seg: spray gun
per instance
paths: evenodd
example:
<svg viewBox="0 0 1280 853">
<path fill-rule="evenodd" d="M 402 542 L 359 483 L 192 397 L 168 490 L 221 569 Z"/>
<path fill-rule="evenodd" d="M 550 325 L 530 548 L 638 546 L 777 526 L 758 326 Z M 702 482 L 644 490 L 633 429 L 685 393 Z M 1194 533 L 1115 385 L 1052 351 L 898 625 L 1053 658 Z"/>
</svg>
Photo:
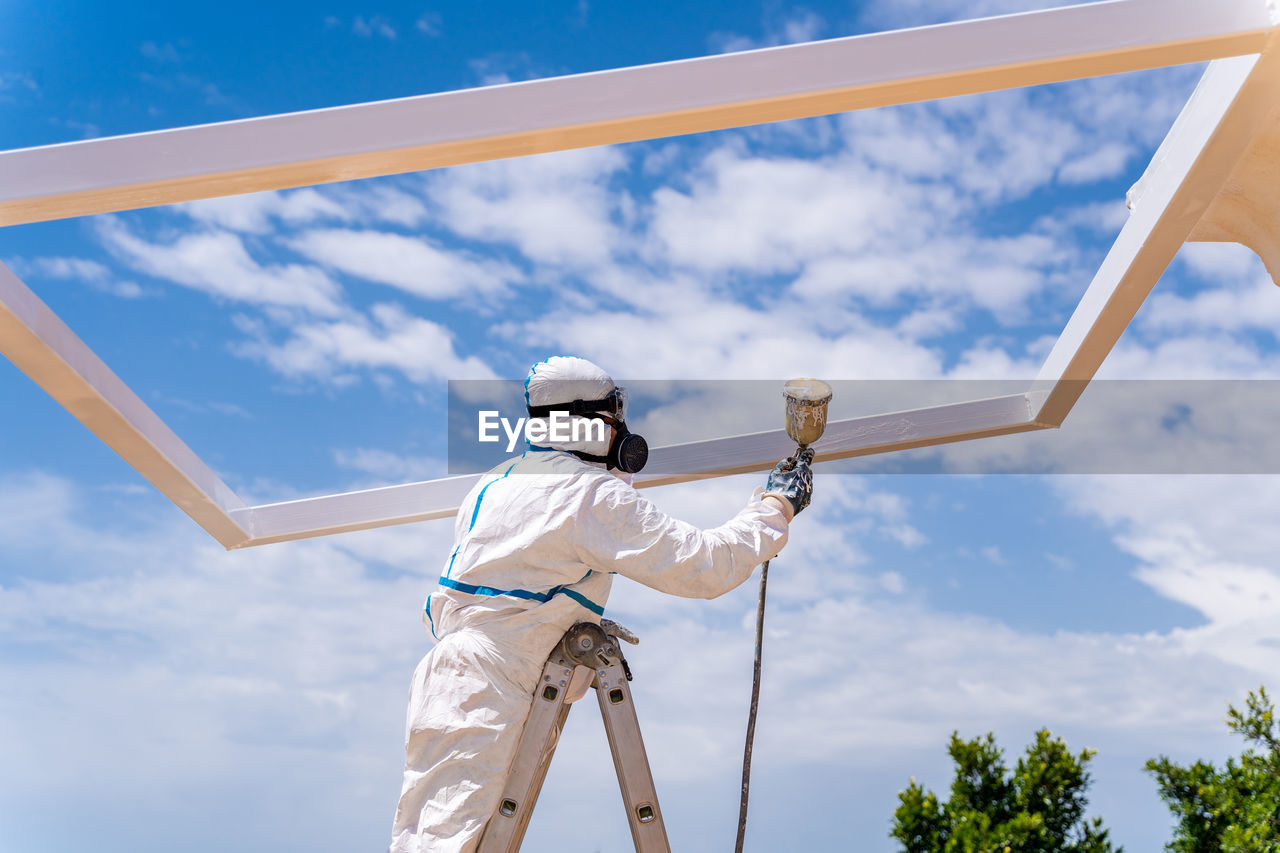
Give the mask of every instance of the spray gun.
<svg viewBox="0 0 1280 853">
<path fill-rule="evenodd" d="M 785 401 L 785 429 L 787 434 L 797 445 L 795 452 L 784 461 L 784 467 L 794 467 L 806 449 L 820 439 L 826 428 L 828 405 L 832 396 L 832 389 L 826 382 L 812 378 L 796 378 L 784 384 L 783 393 Z M 744 844 L 749 788 L 750 766 L 760 689 L 764 611 L 769 561 L 762 563 L 757 611 L 752 693 L 744 751 L 739 822 L 735 853 L 742 853 Z"/>
</svg>

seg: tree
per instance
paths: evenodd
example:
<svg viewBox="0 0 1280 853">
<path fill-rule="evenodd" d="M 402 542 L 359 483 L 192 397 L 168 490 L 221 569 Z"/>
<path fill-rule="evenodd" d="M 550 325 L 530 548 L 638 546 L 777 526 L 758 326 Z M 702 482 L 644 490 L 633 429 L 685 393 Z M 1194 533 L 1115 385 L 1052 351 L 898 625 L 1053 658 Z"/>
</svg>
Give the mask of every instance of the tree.
<svg viewBox="0 0 1280 853">
<path fill-rule="evenodd" d="M 891 836 L 902 844 L 904 853 L 1120 853 L 1120 848 L 1113 848 L 1099 817 L 1087 822 L 1084 816 L 1087 800 L 1085 792 L 1092 780 L 1086 768 L 1095 753 L 1087 749 L 1073 756 L 1062 739 L 1054 738 L 1049 731 L 1042 729 L 1010 775 L 992 734 L 966 742 L 953 732 L 948 750 L 957 767 L 948 802 L 943 802 L 912 779 L 907 789 L 899 793 L 900 804 L 895 812 Z"/>
<path fill-rule="evenodd" d="M 1177 819 L 1174 838 L 1165 848 L 1172 853 L 1280 853 L 1280 728 L 1275 717 L 1275 708 L 1264 687 L 1248 694 L 1244 713 L 1229 705 L 1227 723 L 1230 729 L 1261 750 L 1246 749 L 1238 760 L 1228 759 L 1224 768 L 1218 771 L 1209 763 L 1199 761 L 1184 769 L 1165 757 L 1148 761 L 1145 768 L 1156 777 L 1161 795 Z"/>
</svg>

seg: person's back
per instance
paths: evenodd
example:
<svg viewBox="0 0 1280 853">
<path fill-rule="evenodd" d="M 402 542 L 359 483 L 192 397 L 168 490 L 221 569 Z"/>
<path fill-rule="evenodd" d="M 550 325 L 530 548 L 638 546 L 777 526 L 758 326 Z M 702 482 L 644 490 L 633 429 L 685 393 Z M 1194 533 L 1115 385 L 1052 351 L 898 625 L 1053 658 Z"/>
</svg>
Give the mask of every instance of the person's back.
<svg viewBox="0 0 1280 853">
<path fill-rule="evenodd" d="M 540 671 L 553 646 L 574 622 L 600 620 L 613 578 L 607 568 L 588 565 L 577 545 L 584 498 L 597 492 L 605 479 L 630 489 L 602 468 L 559 451 L 530 451 L 513 461 L 505 462 L 486 473 L 464 501 L 455 524 L 455 547 L 441 572 L 440 587 L 428 597 L 423 617 L 436 640 L 458 630 L 501 631 L 526 669 Z"/>
</svg>

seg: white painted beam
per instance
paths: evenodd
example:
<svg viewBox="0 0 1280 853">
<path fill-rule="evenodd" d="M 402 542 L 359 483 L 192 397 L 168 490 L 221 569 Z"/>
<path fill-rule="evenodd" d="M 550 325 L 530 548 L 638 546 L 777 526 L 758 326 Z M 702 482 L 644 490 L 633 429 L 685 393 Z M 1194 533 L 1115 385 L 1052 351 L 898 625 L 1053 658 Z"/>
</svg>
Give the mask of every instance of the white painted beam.
<svg viewBox="0 0 1280 853">
<path fill-rule="evenodd" d="M 0 263 L 0 352 L 228 549 L 248 540 L 249 534 L 232 519 L 227 511 L 243 506 L 243 502 L 100 359 L 5 265 Z"/>
<path fill-rule="evenodd" d="M 424 520 L 452 517 L 480 476 L 470 475 L 244 508 L 230 514 L 253 536 L 235 547 L 245 547 Z M 1043 428 L 1031 419 L 1038 405 L 1026 394 L 834 421 L 815 447 L 818 463 Z M 638 489 L 770 469 L 780 459 L 794 452 L 795 446 L 783 429 L 654 448 L 647 468 L 635 478 Z"/>
<path fill-rule="evenodd" d="M 912 410 L 866 416 L 830 422 L 821 440 L 814 445 L 818 463 L 1042 428 L 1034 422 L 1031 398 L 1022 393 L 983 400 L 941 405 Z M 778 460 L 795 452 L 795 444 L 782 429 L 757 433 L 694 442 L 655 449 L 646 470 L 636 477 L 636 486 L 641 488 L 771 469 Z"/>
<path fill-rule="evenodd" d="M 1106 2 L 417 97 L 11 151 L 0 153 L 0 226 L 259 191 L 378 176 L 472 162 L 742 126 L 1260 52 L 1276 22 L 1268 0 L 1110 0 Z"/>
<path fill-rule="evenodd" d="M 1036 419 L 1047 426 L 1060 425 L 1153 288 L 1252 142 L 1274 122 L 1280 101 L 1280 53 L 1273 49 L 1267 54 L 1213 61 L 1133 193 L 1131 214 L 1043 366 L 1034 387 L 1050 391 Z"/>
<path fill-rule="evenodd" d="M 407 523 L 452 517 L 480 475 L 474 474 L 289 501 L 234 510 L 230 515 L 253 536 L 233 547 L 245 547 Z"/>
</svg>

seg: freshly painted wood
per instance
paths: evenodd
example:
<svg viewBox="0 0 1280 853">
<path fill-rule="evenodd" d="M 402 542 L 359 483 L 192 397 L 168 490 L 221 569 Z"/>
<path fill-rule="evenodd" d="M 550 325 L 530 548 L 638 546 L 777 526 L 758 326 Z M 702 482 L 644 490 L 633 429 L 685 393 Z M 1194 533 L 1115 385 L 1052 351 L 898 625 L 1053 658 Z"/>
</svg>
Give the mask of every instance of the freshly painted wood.
<svg viewBox="0 0 1280 853">
<path fill-rule="evenodd" d="M 229 511 L 245 505 L 229 487 L 185 444 L 8 267 L 0 263 L 0 352 L 228 549 L 244 542 L 250 535 L 229 516 Z"/>
<path fill-rule="evenodd" d="M 1237 242 L 1252 249 L 1262 260 L 1273 281 L 1280 286 L 1280 114 L 1273 114 L 1270 125 L 1255 138 L 1188 237 L 1188 242 Z"/>
<path fill-rule="evenodd" d="M 253 535 L 237 548 L 423 520 L 452 517 L 480 475 L 468 475 L 233 510 L 231 516 Z M 830 422 L 822 439 L 814 445 L 818 462 L 823 462 L 1043 428 L 1032 421 L 1033 401 L 1026 395 L 1017 395 Z M 796 446 L 783 429 L 655 448 L 644 471 L 636 477 L 636 487 L 643 488 L 771 469 L 778 460 L 794 452 Z"/>
<path fill-rule="evenodd" d="M 1098 3 L 416 97 L 0 152 L 0 225 L 40 221 L 230 195 L 371 177 L 473 162 L 706 131 L 1234 56 L 1261 51 L 1276 22 L 1267 0 L 1110 0 Z"/>
<path fill-rule="evenodd" d="M 1262 55 L 1219 60 L 1211 63 L 1198 87 L 1154 157 L 1146 175 L 1131 194 L 1132 212 L 1040 371 L 1035 387 L 1049 393 L 1035 420 L 1048 426 L 1060 425 L 1178 251 L 1255 138 L 1272 125 L 1280 99 L 1280 54 L 1274 50 Z"/>
<path fill-rule="evenodd" d="M 473 474 L 262 505 L 233 510 L 230 516 L 253 535 L 236 546 L 240 548 L 345 532 L 452 517 L 480 475 Z"/>
</svg>

